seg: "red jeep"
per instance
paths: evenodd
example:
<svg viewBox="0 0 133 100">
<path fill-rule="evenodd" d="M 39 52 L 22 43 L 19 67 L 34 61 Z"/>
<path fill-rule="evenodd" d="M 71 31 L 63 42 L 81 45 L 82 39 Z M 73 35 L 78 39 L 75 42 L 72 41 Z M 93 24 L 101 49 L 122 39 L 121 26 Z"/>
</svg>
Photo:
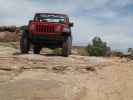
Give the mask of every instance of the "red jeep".
<svg viewBox="0 0 133 100">
<path fill-rule="evenodd" d="M 30 45 L 33 45 L 33 53 L 38 55 L 43 47 L 47 47 L 52 49 L 57 48 L 62 48 L 62 55 L 67 57 L 70 53 L 71 55 L 72 39 L 71 28 L 73 25 L 73 23 L 69 22 L 69 18 L 68 16 L 64 14 L 46 13 L 36 13 L 34 19 L 30 21 L 29 22 L 28 26 L 23 32 L 20 41 L 20 47 L 21 53 L 28 53 L 28 52 L 30 49 Z"/>
</svg>

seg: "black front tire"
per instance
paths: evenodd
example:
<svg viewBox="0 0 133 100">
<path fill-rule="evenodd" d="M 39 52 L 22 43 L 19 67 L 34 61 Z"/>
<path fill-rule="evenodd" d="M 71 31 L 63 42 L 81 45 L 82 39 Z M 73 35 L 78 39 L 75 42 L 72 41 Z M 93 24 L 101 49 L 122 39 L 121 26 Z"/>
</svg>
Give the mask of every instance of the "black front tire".
<svg viewBox="0 0 133 100">
<path fill-rule="evenodd" d="M 72 43 L 72 37 L 70 36 L 66 36 L 63 42 L 62 54 L 64 57 L 68 57 L 71 53 Z"/>
<path fill-rule="evenodd" d="M 20 49 L 21 53 L 28 53 L 30 48 L 30 44 L 27 33 L 25 32 L 24 31 L 20 39 Z"/>
</svg>

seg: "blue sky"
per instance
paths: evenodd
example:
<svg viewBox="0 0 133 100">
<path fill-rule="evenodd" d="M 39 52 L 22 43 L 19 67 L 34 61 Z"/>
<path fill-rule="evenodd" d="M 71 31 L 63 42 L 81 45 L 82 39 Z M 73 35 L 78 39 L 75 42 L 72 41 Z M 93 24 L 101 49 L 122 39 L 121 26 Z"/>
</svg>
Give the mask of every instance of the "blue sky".
<svg viewBox="0 0 133 100">
<path fill-rule="evenodd" d="M 74 39 L 73 44 L 80 45 L 86 45 L 90 42 L 93 37 L 98 36 L 99 36 L 108 43 L 108 45 L 112 47 L 113 49 L 125 51 L 130 47 L 133 47 L 133 0 L 0 0 L 0 17 L 1 15 L 0 21 L 0 25 L 24 25 L 28 23 L 28 20 L 33 18 L 34 13 L 39 12 L 50 12 L 65 13 L 69 15 L 71 20 L 72 21 L 73 21 L 75 25 L 73 29 L 73 37 Z"/>
</svg>

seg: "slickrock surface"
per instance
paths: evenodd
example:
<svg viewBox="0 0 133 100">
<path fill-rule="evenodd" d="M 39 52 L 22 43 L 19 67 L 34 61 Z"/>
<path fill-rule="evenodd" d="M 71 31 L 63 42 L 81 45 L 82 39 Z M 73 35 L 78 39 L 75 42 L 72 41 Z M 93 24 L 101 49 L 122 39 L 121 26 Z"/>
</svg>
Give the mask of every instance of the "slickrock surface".
<svg viewBox="0 0 133 100">
<path fill-rule="evenodd" d="M 11 47 L 0 46 L 0 100 L 133 100 L 133 61 L 128 59 L 112 58 L 92 57 L 73 55 L 67 58 L 59 56 L 52 55 L 48 55 L 42 52 L 40 55 L 35 55 L 31 53 L 23 55 L 19 54 L 17 50 Z"/>
</svg>

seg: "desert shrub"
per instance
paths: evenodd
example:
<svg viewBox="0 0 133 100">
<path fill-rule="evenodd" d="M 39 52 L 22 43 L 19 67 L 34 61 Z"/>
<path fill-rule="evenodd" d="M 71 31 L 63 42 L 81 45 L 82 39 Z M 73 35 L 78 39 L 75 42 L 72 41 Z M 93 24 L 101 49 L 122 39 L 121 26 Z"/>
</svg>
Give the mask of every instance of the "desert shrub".
<svg viewBox="0 0 133 100">
<path fill-rule="evenodd" d="M 90 56 L 109 56 L 111 52 L 110 46 L 109 48 L 106 43 L 107 42 L 103 42 L 100 37 L 96 37 L 92 40 L 92 44 L 88 44 L 88 47 L 87 45 L 86 49 L 88 52 Z"/>
<path fill-rule="evenodd" d="M 15 32 L 17 28 L 16 26 L 0 26 L 0 32 L 8 31 L 9 32 Z"/>
</svg>

